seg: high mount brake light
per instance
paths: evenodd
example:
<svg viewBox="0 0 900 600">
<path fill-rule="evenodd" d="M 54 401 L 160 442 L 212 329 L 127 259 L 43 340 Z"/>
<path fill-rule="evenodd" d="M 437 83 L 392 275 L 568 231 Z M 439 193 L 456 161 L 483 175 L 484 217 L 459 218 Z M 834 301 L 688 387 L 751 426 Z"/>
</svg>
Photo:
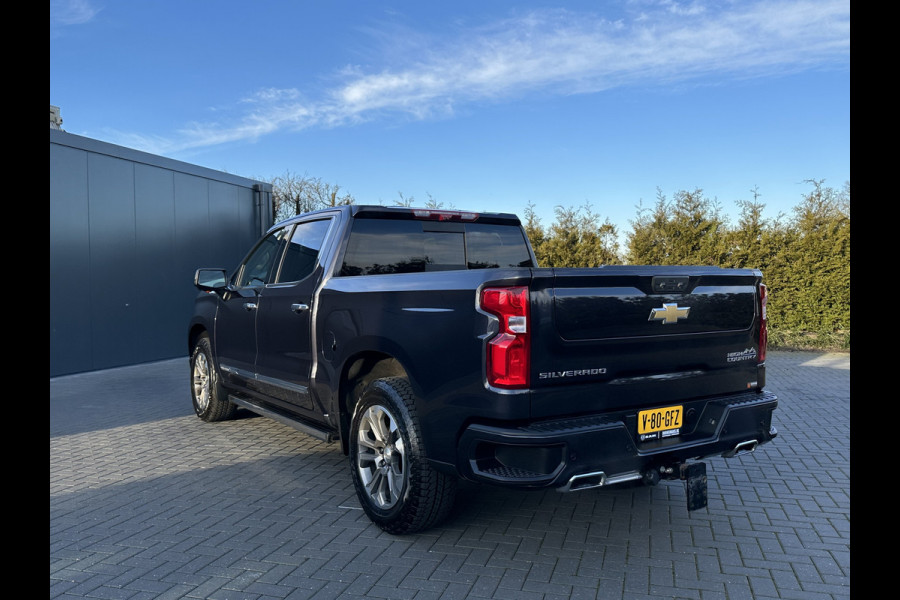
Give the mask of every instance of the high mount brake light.
<svg viewBox="0 0 900 600">
<path fill-rule="evenodd" d="M 761 283 L 759 292 L 760 312 L 759 350 L 758 357 L 758 361 L 761 363 L 765 362 L 767 349 L 767 289 L 765 285 Z"/>
<path fill-rule="evenodd" d="M 456 211 L 415 209 L 413 212 L 414 217 L 418 219 L 442 221 L 473 221 L 477 220 L 479 215 L 477 213 Z"/>
<path fill-rule="evenodd" d="M 488 383 L 493 386 L 502 388 L 515 389 L 527 388 L 530 380 L 530 335 L 528 327 L 529 311 L 529 294 L 527 286 L 500 288 L 485 288 L 481 294 L 480 304 L 482 309 L 499 318 L 499 332 L 487 344 L 486 368 Z"/>
</svg>

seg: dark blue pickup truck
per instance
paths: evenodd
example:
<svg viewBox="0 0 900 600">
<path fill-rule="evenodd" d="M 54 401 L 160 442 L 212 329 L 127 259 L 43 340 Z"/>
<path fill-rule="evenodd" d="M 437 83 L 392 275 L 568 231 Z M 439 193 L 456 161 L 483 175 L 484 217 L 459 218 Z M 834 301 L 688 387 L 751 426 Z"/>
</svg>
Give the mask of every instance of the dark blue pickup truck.
<svg viewBox="0 0 900 600">
<path fill-rule="evenodd" d="M 758 270 L 691 266 L 605 266 L 597 268 L 540 269 L 518 218 L 514 215 L 373 206 L 343 206 L 297 216 L 272 227 L 230 276 L 224 269 L 198 269 L 194 283 L 200 290 L 188 332 L 193 404 L 198 417 L 208 422 L 229 419 L 239 407 L 279 420 L 327 442 L 339 441 L 350 462 L 350 470 L 363 510 L 382 529 L 397 534 L 419 531 L 440 522 L 452 505 L 459 478 L 508 486 L 576 491 L 631 481 L 653 485 L 664 479 L 684 480 L 689 511 L 708 505 L 704 457 L 747 453 L 777 436 L 771 420 L 778 398 L 765 390 L 766 292 Z"/>
</svg>

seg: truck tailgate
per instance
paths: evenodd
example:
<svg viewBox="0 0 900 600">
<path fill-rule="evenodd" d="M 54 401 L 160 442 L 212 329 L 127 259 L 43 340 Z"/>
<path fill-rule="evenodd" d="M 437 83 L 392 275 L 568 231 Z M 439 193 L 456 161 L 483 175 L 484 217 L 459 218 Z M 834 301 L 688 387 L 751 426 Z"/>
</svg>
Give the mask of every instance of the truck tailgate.
<svg viewBox="0 0 900 600">
<path fill-rule="evenodd" d="M 764 368 L 758 360 L 760 319 L 758 295 L 761 273 L 755 270 L 724 270 L 713 267 L 610 266 L 590 269 L 537 269 L 531 286 L 532 368 L 532 417 L 587 414 L 618 410 L 663 406 L 688 400 L 758 389 L 764 385 Z"/>
</svg>

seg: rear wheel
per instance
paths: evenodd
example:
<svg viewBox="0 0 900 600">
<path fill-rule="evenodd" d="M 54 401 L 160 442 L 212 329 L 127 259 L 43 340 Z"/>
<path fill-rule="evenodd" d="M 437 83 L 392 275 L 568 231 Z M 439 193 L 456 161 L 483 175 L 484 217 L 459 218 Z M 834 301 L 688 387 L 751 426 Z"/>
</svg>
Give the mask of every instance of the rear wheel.
<svg viewBox="0 0 900 600">
<path fill-rule="evenodd" d="M 353 479 L 359 500 L 369 518 L 388 533 L 397 534 L 413 533 L 433 526 L 446 517 L 454 502 L 457 486 L 457 479 L 434 470 L 425 458 L 420 428 L 416 414 L 412 389 L 407 379 L 392 377 L 374 381 L 365 389 L 357 406 L 351 423 L 350 458 Z"/>
<path fill-rule="evenodd" d="M 191 370 L 191 391 L 194 410 L 198 417 L 205 421 L 210 422 L 230 419 L 234 416 L 237 407 L 227 400 L 227 394 L 219 383 L 219 377 L 213 361 L 210 342 L 208 335 L 203 333 L 197 340 L 190 360 Z"/>
</svg>

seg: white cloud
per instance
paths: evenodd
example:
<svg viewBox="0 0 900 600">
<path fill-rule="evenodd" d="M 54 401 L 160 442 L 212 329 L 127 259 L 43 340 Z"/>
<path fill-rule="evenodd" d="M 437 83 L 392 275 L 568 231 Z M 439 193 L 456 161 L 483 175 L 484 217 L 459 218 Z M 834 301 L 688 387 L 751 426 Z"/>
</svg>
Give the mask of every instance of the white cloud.
<svg viewBox="0 0 900 600">
<path fill-rule="evenodd" d="M 395 61 L 373 73 L 351 65 L 337 73 L 340 83 L 316 99 L 305 99 L 297 89 L 262 89 L 252 97 L 253 112 L 237 119 L 236 123 L 194 124 L 179 132 L 181 141 L 167 142 L 168 149 L 185 149 L 256 138 L 280 129 L 301 129 L 313 126 L 339 126 L 392 115 L 415 119 L 450 114 L 456 105 L 518 97 L 537 91 L 546 94 L 593 93 L 619 86 L 683 83 L 705 77 L 722 79 L 757 77 L 849 62 L 849 2 L 845 0 L 747 3 L 680 3 L 667 0 L 660 3 L 637 3 L 634 19 L 607 20 L 592 14 L 577 14 L 562 10 L 535 12 L 464 32 L 451 39 L 424 39 L 418 32 L 404 37 L 404 45 L 414 38 L 420 46 L 414 53 L 404 48 L 408 63 L 395 62 L 399 53 L 383 50 L 382 55 Z"/>
<path fill-rule="evenodd" d="M 51 31 L 56 27 L 64 26 L 79 25 L 89 22 L 101 10 L 88 0 L 50 0 L 50 23 Z"/>
</svg>

